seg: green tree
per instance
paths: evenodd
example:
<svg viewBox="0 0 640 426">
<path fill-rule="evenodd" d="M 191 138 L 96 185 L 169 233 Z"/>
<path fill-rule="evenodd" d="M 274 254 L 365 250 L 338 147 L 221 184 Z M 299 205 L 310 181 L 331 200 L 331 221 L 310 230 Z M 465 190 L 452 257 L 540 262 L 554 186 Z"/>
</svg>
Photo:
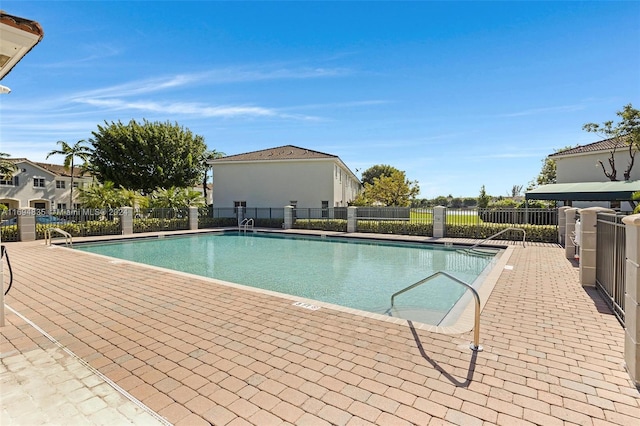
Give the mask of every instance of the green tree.
<svg viewBox="0 0 640 426">
<path fill-rule="evenodd" d="M 208 161 L 224 157 L 226 154 L 222 152 L 219 152 L 215 150 L 206 150 L 202 155 L 201 161 L 203 162 L 204 166 L 204 175 L 202 183 L 203 187 L 203 195 L 206 204 L 207 196 L 208 172 L 210 168 Z"/>
<path fill-rule="evenodd" d="M 491 196 L 488 195 L 486 191 L 485 186 L 483 185 L 480 190 L 480 191 L 477 204 L 479 208 L 487 208 L 491 200 Z"/>
<path fill-rule="evenodd" d="M 374 184 L 374 180 L 383 176 L 391 176 L 395 172 L 399 172 L 399 170 L 389 165 L 375 165 L 365 170 L 362 174 L 362 181 L 363 185 L 368 183 L 372 185 Z"/>
<path fill-rule="evenodd" d="M 602 124 L 588 123 L 583 126 L 583 130 L 597 134 L 613 142 L 613 146 L 608 161 L 609 164 L 608 169 L 601 160 L 598 161 L 606 177 L 613 181 L 618 181 L 617 168 L 615 161 L 615 154 L 618 148 L 622 148 L 627 150 L 629 157 L 626 168 L 623 175 L 625 181 L 630 180 L 631 171 L 634 165 L 636 153 L 640 147 L 640 110 L 633 108 L 632 104 L 626 104 L 621 111 L 615 112 L 620 118 L 619 122 L 614 124 L 612 120 L 603 122 Z"/>
<path fill-rule="evenodd" d="M 144 121 L 140 124 L 132 120 L 127 124 L 111 122 L 99 127 L 97 131 L 92 132 L 93 138 L 90 140 L 94 149 L 91 159 L 92 169 L 100 182 L 112 181 L 115 185 L 149 194 L 158 188 L 181 187 L 193 187 L 204 174 L 205 165 L 202 160 L 206 147 L 204 138 L 176 124 Z"/>
<path fill-rule="evenodd" d="M 107 209 L 116 208 L 124 206 L 123 202 L 123 198 L 119 192 L 119 189 L 115 187 L 114 183 L 110 181 L 107 181 L 102 184 L 96 182 L 84 188 L 79 188 L 80 201 L 84 207 L 95 209 Z"/>
<path fill-rule="evenodd" d="M 197 191 L 185 188 L 170 187 L 168 188 L 155 191 L 151 196 L 150 207 L 155 208 L 170 208 L 175 209 L 183 207 L 194 206 L 199 207 L 205 205 L 205 202 L 202 195 Z"/>
<path fill-rule="evenodd" d="M 73 195 L 75 171 L 75 158 L 79 158 L 83 160 L 83 164 L 86 164 L 88 159 L 91 154 L 91 150 L 86 144 L 86 140 L 80 140 L 71 145 L 64 141 L 61 140 L 56 143 L 62 148 L 50 151 L 46 158 L 48 158 L 53 155 L 64 155 L 64 161 L 63 165 L 65 170 L 69 171 L 71 179 L 70 195 L 68 208 L 73 208 Z"/>
<path fill-rule="evenodd" d="M 3 180 L 10 180 L 17 169 L 17 166 L 12 162 L 8 160 L 9 154 L 0 152 L 0 178 Z"/>
<path fill-rule="evenodd" d="M 410 206 L 411 202 L 417 195 L 420 191 L 417 181 L 409 181 L 406 177 L 404 172 L 396 170 L 390 175 L 382 175 L 373 179 L 373 184 L 365 183 L 364 197 L 373 204 L 381 204 L 385 206 L 396 206 L 405 207 Z"/>
</svg>

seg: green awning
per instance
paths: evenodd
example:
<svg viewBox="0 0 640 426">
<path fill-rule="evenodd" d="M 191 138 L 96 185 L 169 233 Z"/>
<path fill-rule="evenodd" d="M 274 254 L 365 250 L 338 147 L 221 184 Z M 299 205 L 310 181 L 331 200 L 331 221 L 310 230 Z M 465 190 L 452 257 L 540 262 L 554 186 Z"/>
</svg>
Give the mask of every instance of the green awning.
<svg viewBox="0 0 640 426">
<path fill-rule="evenodd" d="M 611 181 L 607 182 L 590 182 L 568 183 L 553 184 L 543 185 L 525 193 L 526 200 L 589 201 L 624 201 L 631 200 L 632 193 L 640 191 L 640 181 Z"/>
</svg>

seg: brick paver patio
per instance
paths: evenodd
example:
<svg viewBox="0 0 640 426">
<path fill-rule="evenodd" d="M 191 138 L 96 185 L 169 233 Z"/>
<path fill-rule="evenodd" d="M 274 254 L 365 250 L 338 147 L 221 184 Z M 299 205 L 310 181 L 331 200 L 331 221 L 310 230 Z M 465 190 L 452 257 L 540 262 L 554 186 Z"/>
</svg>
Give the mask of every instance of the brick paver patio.
<svg viewBox="0 0 640 426">
<path fill-rule="evenodd" d="M 41 242 L 7 244 L 15 275 L 13 288 L 4 301 L 9 308 L 0 346 L 3 424 L 20 424 L 21 411 L 34 410 L 27 419 L 45 419 L 48 424 L 161 424 L 145 407 L 175 425 L 294 424 L 298 425 L 517 424 L 564 425 L 640 424 L 640 394 L 630 380 L 623 363 L 623 329 L 594 289 L 583 289 L 578 283 L 578 271 L 564 256 L 564 249 L 548 245 L 515 246 L 508 263 L 513 269 L 504 269 L 481 315 L 481 353 L 472 353 L 468 347 L 473 334 L 447 335 L 325 308 L 313 311 L 291 305 L 292 300 L 221 285 L 208 280 L 55 247 L 50 249 Z M 32 403 L 23 407 L 7 398 L 25 385 L 25 377 L 42 374 L 41 364 L 54 371 L 47 383 L 70 379 L 56 365 L 79 365 L 63 369 L 75 374 L 75 387 L 57 386 L 56 396 L 32 386 L 26 393 Z M 59 343 L 55 344 L 24 320 L 31 321 Z M 34 413 L 48 408 L 57 414 Z"/>
</svg>

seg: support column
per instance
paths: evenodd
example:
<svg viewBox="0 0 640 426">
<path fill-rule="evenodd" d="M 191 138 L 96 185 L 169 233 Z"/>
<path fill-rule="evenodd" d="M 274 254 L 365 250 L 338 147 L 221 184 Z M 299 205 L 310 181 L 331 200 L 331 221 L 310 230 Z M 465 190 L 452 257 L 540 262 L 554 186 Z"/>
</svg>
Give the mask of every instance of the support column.
<svg viewBox="0 0 640 426">
<path fill-rule="evenodd" d="M 284 221 L 283 228 L 286 229 L 292 229 L 293 227 L 293 215 L 294 207 L 289 205 L 284 207 Z"/>
<path fill-rule="evenodd" d="M 25 242 L 28 241 L 36 241 L 36 209 L 32 208 L 22 208 L 17 211 L 17 220 L 19 236 L 19 241 Z"/>
<path fill-rule="evenodd" d="M 446 233 L 446 207 L 440 206 L 435 206 L 433 209 L 433 238 L 441 238 L 445 237 Z"/>
<path fill-rule="evenodd" d="M 358 208 L 354 206 L 351 206 L 347 208 L 347 233 L 352 233 L 357 232 L 357 210 Z"/>
<path fill-rule="evenodd" d="M 237 209 L 237 224 L 239 227 L 245 217 L 245 213 L 244 208 L 243 206 L 238 206 Z"/>
<path fill-rule="evenodd" d="M 600 207 L 592 207 L 579 210 L 581 223 L 580 230 L 579 242 L 580 258 L 579 266 L 580 276 L 580 283 L 586 287 L 595 287 L 596 283 L 596 269 L 597 247 L 597 213 L 611 213 L 616 214 L 613 210 Z"/>
<path fill-rule="evenodd" d="M 573 260 L 576 254 L 576 248 L 574 243 L 571 238 L 571 234 L 575 231 L 576 215 L 579 209 L 575 208 L 569 208 L 565 210 L 565 255 L 567 259 Z"/>
<path fill-rule="evenodd" d="M 198 208 L 194 206 L 189 206 L 188 211 L 189 225 L 189 229 L 192 230 L 198 230 L 199 226 L 198 225 Z"/>
<path fill-rule="evenodd" d="M 626 276 L 625 283 L 626 287 L 625 294 L 625 336 L 624 355 L 626 367 L 630 375 L 636 386 L 640 386 L 640 214 L 626 216 L 622 220 L 625 225 L 626 239 L 626 261 L 625 272 Z"/>
<path fill-rule="evenodd" d="M 122 207 L 120 217 L 120 223 L 122 235 L 130 235 L 134 233 L 133 222 L 133 207 Z"/>
<path fill-rule="evenodd" d="M 558 241 L 561 246 L 565 247 L 566 231 L 566 211 L 572 207 L 564 206 L 559 208 L 558 209 Z"/>
</svg>

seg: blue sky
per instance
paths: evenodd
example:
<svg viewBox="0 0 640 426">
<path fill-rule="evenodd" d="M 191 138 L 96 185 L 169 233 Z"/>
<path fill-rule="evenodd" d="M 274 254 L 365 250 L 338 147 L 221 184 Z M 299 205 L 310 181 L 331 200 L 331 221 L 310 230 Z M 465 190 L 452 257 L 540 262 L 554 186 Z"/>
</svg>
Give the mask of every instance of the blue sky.
<svg viewBox="0 0 640 426">
<path fill-rule="evenodd" d="M 2 0 L 5 12 L 40 22 L 46 36 L 1 82 L 13 92 L 0 97 L 0 151 L 42 162 L 60 139 L 71 143 L 90 138 L 100 123 L 143 119 L 175 122 L 204 137 L 209 148 L 229 155 L 290 144 L 339 156 L 357 175 L 375 164 L 388 164 L 405 171 L 408 178 L 419 182 L 422 197 L 431 198 L 440 195 L 477 196 L 483 184 L 491 195 L 507 195 L 515 184 L 525 186 L 539 174 L 544 158 L 563 146 L 595 142 L 599 136 L 582 131 L 582 124 L 617 119 L 615 113 L 628 103 L 640 108 L 640 2 L 322 2 L 20 1 Z M 62 162 L 62 157 L 50 157 L 49 162 Z"/>
</svg>

